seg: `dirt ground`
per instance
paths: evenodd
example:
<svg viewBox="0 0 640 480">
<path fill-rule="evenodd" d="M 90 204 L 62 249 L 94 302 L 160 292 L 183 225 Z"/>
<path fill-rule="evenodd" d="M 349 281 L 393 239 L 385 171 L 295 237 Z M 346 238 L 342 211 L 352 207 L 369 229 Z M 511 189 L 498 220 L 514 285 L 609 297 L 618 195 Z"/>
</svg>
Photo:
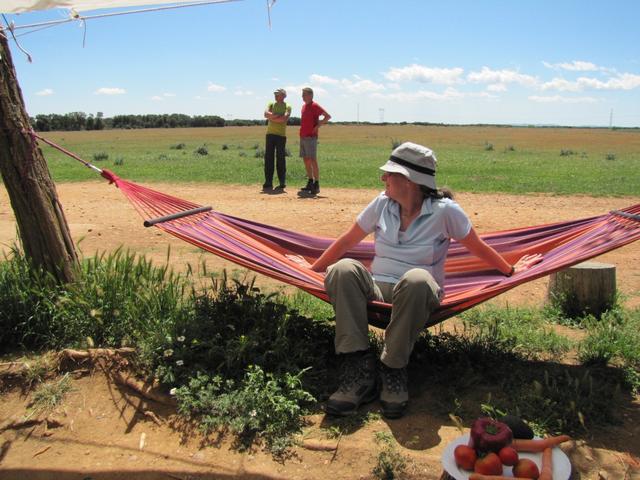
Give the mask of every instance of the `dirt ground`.
<svg viewBox="0 0 640 480">
<path fill-rule="evenodd" d="M 407 416 L 399 420 L 374 420 L 335 440 L 328 439 L 325 431 L 330 422 L 322 415 L 311 416 L 304 437 L 338 449 L 324 451 L 296 448 L 291 459 L 278 463 L 263 451 L 236 452 L 225 439 L 214 445 L 203 445 L 199 437 L 181 428 L 172 409 L 141 398 L 128 389 L 109 383 L 103 374 L 97 371 L 74 378 L 72 392 L 54 414 L 60 425 L 41 423 L 19 428 L 4 428 L 9 422 L 24 418 L 31 396 L 17 388 L 4 390 L 0 404 L 0 479 L 112 479 L 136 478 L 151 479 L 217 479 L 234 478 L 259 479 L 348 479 L 369 478 L 381 446 L 375 442 L 375 432 L 388 432 L 398 441 L 400 453 L 409 459 L 408 478 L 438 479 L 442 472 L 440 457 L 446 445 L 461 434 L 452 423 L 432 414 L 423 406 L 429 403 L 429 390 L 414 395 Z M 90 182 L 58 185 L 58 192 L 73 236 L 85 256 L 123 246 L 163 263 L 171 246 L 170 262 L 179 270 L 188 262 L 195 265 L 205 260 L 209 269 L 235 267 L 153 229 L 144 229 L 142 220 L 117 189 L 104 183 Z M 294 190 L 282 195 L 262 195 L 256 187 L 190 184 L 186 185 L 150 185 L 154 189 L 210 206 L 219 211 L 303 232 L 333 237 L 349 226 L 362 207 L 377 193 L 370 190 L 324 189 L 319 199 L 298 199 Z M 640 198 L 610 198 L 460 194 L 457 198 L 480 232 L 534 225 L 591 216 L 640 202 Z M 622 415 L 625 424 L 590 434 L 563 447 L 573 465 L 572 479 L 640 479 L 640 411 L 637 399 Z M 617 266 L 617 283 L 628 307 L 640 307 L 640 241 L 595 259 Z M 520 286 L 492 301 L 502 305 L 541 305 L 545 300 L 547 280 L 543 279 Z M 0 189 L 0 248 L 6 251 L 15 241 L 16 227 L 5 189 Z M 151 409 L 161 420 L 160 426 L 143 412 Z M 267 287 L 278 287 L 272 280 L 260 278 L 257 283 Z M 369 407 L 372 412 L 380 411 L 376 402 Z"/>
</svg>

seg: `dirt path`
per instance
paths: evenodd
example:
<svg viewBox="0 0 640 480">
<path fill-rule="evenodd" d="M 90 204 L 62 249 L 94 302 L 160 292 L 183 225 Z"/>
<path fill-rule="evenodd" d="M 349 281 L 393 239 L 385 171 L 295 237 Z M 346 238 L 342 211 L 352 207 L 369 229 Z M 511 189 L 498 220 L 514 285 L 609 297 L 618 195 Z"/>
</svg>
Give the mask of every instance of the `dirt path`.
<svg viewBox="0 0 640 480">
<path fill-rule="evenodd" d="M 430 412 L 431 397 L 428 389 L 414 396 L 408 416 L 397 421 L 374 419 L 338 441 L 327 439 L 328 420 L 322 415 L 311 416 L 304 437 L 338 445 L 337 451 L 314 451 L 296 447 L 293 457 L 281 464 L 262 451 L 237 453 L 225 439 L 214 445 L 203 446 L 195 434 L 183 434 L 172 409 L 141 399 L 130 391 L 110 384 L 99 371 L 73 379 L 73 389 L 55 415 L 61 426 L 48 428 L 43 424 L 2 430 L 2 424 L 25 417 L 30 396 L 16 388 L 4 392 L 0 404 L 0 479 L 223 479 L 369 479 L 381 448 L 374 440 L 377 432 L 389 433 L 399 444 L 399 452 L 408 459 L 407 479 L 439 479 L 442 472 L 440 457 L 446 445 L 460 434 L 452 423 Z M 143 228 L 141 219 L 118 190 L 103 183 L 59 184 L 58 191 L 75 239 L 85 255 L 124 246 L 160 262 L 166 259 L 167 245 L 171 246 L 171 263 L 180 270 L 186 262 L 206 261 L 209 268 L 234 267 L 156 230 Z M 277 196 L 261 195 L 255 187 L 200 185 L 153 185 L 159 190 L 212 207 L 229 214 L 318 235 L 334 236 L 345 229 L 376 191 L 327 189 L 321 198 L 301 200 L 293 192 Z M 459 194 L 458 199 L 480 232 L 586 217 L 639 202 L 640 198 L 608 199 L 603 198 Z M 624 424 L 588 436 L 593 440 L 577 442 L 564 447 L 573 465 L 572 479 L 591 480 L 640 478 L 640 410 L 636 401 L 624 415 Z M 640 306 L 640 241 L 597 259 L 617 265 L 618 287 L 627 296 L 628 306 Z M 546 279 L 521 286 L 495 300 L 500 303 L 535 305 L 544 302 Z M 5 191 L 0 189 L 0 243 L 5 250 L 15 241 L 15 224 Z M 142 412 L 152 409 L 163 422 L 159 426 Z M 374 402 L 369 410 L 377 412 L 379 408 Z M 260 279 L 266 285 L 275 286 L 270 280 Z"/>
<path fill-rule="evenodd" d="M 59 184 L 58 190 L 73 236 L 84 255 L 91 255 L 97 251 L 110 251 L 121 246 L 143 254 L 160 263 L 166 261 L 167 245 L 171 247 L 171 264 L 180 270 L 188 263 L 195 265 L 205 260 L 209 269 L 223 267 L 233 270 L 235 266 L 158 231 L 144 228 L 140 217 L 117 189 L 102 182 Z M 378 193 L 374 190 L 324 189 L 319 199 L 299 199 L 294 190 L 282 195 L 265 195 L 260 193 L 257 187 L 191 184 L 157 184 L 148 186 L 172 195 L 206 205 L 222 212 L 305 233 L 333 237 L 344 231 L 353 221 L 360 210 Z M 529 226 L 587 217 L 640 202 L 640 197 L 612 198 L 575 197 L 468 194 L 462 193 L 456 198 L 469 215 L 480 233 L 518 227 Z M 633 307 L 640 305 L 640 241 L 594 259 L 616 265 L 618 289 L 626 296 L 626 305 Z M 498 304 L 538 305 L 544 302 L 548 280 L 544 278 L 521 286 L 495 299 Z M 0 249 L 6 249 L 15 241 L 16 227 L 5 189 L 0 189 Z M 259 284 L 274 286 L 273 281 L 261 278 Z"/>
</svg>

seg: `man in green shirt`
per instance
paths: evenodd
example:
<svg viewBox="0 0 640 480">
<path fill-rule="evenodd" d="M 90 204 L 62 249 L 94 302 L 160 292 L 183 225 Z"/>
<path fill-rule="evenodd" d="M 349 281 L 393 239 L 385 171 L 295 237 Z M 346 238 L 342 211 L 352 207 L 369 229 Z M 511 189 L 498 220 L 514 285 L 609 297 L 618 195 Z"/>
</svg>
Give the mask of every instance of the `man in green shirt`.
<svg viewBox="0 0 640 480">
<path fill-rule="evenodd" d="M 286 91 L 280 88 L 274 91 L 275 101 L 268 104 L 263 116 L 268 119 L 264 164 L 265 181 L 263 185 L 263 192 L 273 192 L 274 156 L 276 161 L 276 168 L 279 184 L 276 188 L 276 191 L 283 191 L 286 186 L 286 161 L 285 157 L 286 135 L 286 125 L 291 113 L 291 106 L 284 102 L 286 95 Z"/>
</svg>

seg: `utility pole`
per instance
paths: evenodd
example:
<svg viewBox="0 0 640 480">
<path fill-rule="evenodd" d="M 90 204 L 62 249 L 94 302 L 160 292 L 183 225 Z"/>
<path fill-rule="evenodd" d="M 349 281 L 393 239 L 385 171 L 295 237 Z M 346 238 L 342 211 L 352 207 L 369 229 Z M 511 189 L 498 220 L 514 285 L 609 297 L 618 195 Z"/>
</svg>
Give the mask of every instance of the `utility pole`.
<svg viewBox="0 0 640 480">
<path fill-rule="evenodd" d="M 613 108 L 612 107 L 610 111 L 610 115 L 609 128 L 612 129 L 613 127 Z"/>
</svg>

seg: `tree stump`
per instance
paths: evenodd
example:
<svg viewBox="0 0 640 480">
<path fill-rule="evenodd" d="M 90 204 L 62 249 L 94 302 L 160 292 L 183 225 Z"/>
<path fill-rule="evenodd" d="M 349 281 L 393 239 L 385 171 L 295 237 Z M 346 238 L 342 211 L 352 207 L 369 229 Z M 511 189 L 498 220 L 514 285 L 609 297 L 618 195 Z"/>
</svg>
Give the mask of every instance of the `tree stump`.
<svg viewBox="0 0 640 480">
<path fill-rule="evenodd" d="M 575 265 L 551 275 L 548 291 L 548 297 L 551 302 L 559 305 L 565 315 L 572 318 L 590 314 L 598 318 L 615 304 L 616 288 L 616 269 L 614 265 L 589 261 Z"/>
</svg>

